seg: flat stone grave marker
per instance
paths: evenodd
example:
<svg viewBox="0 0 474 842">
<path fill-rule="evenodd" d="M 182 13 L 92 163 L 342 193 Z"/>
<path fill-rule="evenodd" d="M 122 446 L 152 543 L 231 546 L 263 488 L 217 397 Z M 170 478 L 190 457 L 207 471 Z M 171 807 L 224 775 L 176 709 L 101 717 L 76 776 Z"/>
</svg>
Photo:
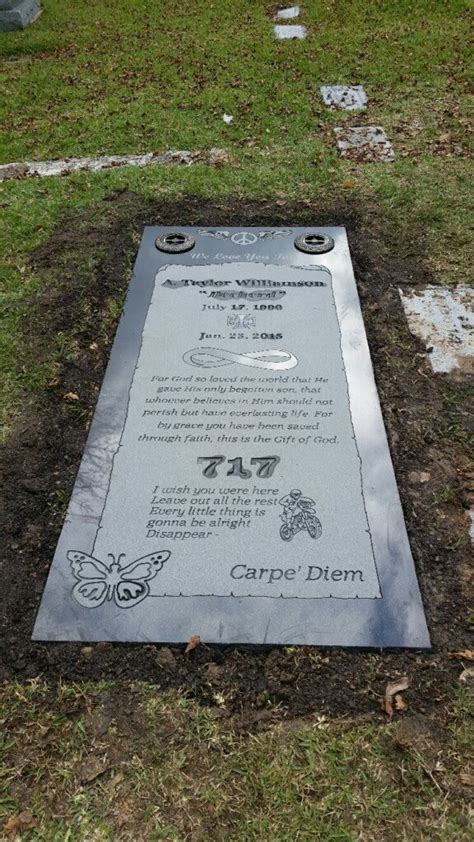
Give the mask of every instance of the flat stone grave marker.
<svg viewBox="0 0 474 842">
<path fill-rule="evenodd" d="M 293 19 L 299 16 L 300 12 L 300 7 L 297 5 L 285 8 L 278 10 L 274 16 L 276 20 L 284 20 Z"/>
<path fill-rule="evenodd" d="M 151 228 L 146 228 L 83 457 L 35 625 L 35 640 L 183 642 L 198 634 L 206 642 L 249 644 L 312 644 L 320 646 L 426 647 L 430 644 L 372 370 L 345 230 L 341 228 Z"/>
<path fill-rule="evenodd" d="M 291 25 L 287 24 L 283 25 L 278 24 L 274 26 L 274 31 L 276 39 L 280 40 L 291 39 L 305 39 L 307 34 L 307 30 L 305 26 L 301 25 Z"/>
<path fill-rule="evenodd" d="M 362 85 L 344 86 L 335 85 L 331 86 L 321 86 L 320 90 L 324 103 L 332 110 L 366 110 L 368 99 L 364 89 Z"/>
<path fill-rule="evenodd" d="M 411 331 L 430 349 L 428 357 L 434 372 L 448 373 L 454 371 L 462 371 L 468 374 L 474 373 L 474 289 L 466 284 L 460 284 L 453 288 L 440 286 L 430 285 L 423 289 L 398 289 Z"/>
<path fill-rule="evenodd" d="M 392 144 L 388 139 L 382 127 L 376 126 L 370 126 L 350 127 L 334 127 L 340 157 L 355 162 L 392 162 L 395 156 Z"/>
</svg>

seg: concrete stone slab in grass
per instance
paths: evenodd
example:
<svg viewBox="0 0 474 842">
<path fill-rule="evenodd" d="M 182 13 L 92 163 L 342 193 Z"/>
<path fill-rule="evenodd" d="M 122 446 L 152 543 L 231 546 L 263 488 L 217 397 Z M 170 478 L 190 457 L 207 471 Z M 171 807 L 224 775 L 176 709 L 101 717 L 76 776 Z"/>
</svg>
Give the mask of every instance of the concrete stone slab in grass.
<svg viewBox="0 0 474 842">
<path fill-rule="evenodd" d="M 453 289 L 445 287 L 430 286 L 420 291 L 399 291 L 403 306 L 411 331 L 423 341 L 429 351 L 429 359 L 434 372 L 448 373 L 458 369 L 469 372 L 474 372 L 474 290 L 466 285 L 461 284 Z"/>
<path fill-rule="evenodd" d="M 0 31 L 13 31 L 23 29 L 37 18 L 41 12 L 39 0 L 0 0 Z"/>
<path fill-rule="evenodd" d="M 57 177 L 70 175 L 75 172 L 87 171 L 96 172 L 101 170 L 125 166 L 139 167 L 180 165 L 187 166 L 199 163 L 211 166 L 219 166 L 229 162 L 229 156 L 225 149 L 212 148 L 208 150 L 169 150 L 161 154 L 149 153 L 141 155 L 114 155 L 97 157 L 71 158 L 58 160 L 27 162 L 17 162 L 9 164 L 0 165 L 0 182 L 15 179 L 19 179 L 31 177 Z"/>
<path fill-rule="evenodd" d="M 368 98 L 362 85 L 347 86 L 337 85 L 331 86 L 321 86 L 320 89 L 324 103 L 332 110 L 365 110 L 367 106 Z"/>
<path fill-rule="evenodd" d="M 296 5 L 294 6 L 279 10 L 276 14 L 275 17 L 276 20 L 284 20 L 293 19 L 299 16 L 300 12 L 300 7 Z"/>
<path fill-rule="evenodd" d="M 334 131 L 336 135 L 340 157 L 349 160 L 357 162 L 390 162 L 394 160 L 394 150 L 383 129 L 378 126 L 362 126 L 358 127 L 335 127 Z"/>
<path fill-rule="evenodd" d="M 289 39 L 302 39 L 306 38 L 307 30 L 305 26 L 299 25 L 275 25 L 274 30 L 276 38 L 280 40 Z"/>
</svg>

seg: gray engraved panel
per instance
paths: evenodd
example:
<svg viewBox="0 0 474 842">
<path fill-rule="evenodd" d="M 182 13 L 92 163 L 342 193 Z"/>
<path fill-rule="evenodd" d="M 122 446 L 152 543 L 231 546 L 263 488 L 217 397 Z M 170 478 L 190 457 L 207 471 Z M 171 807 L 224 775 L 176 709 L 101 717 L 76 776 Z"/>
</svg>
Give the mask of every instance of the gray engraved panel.
<svg viewBox="0 0 474 842">
<path fill-rule="evenodd" d="M 157 248 L 171 228 L 146 228 L 84 454 L 36 621 L 34 639 L 184 642 L 197 633 L 205 642 L 383 647 L 429 647 L 430 643 L 379 404 L 344 228 L 286 229 L 232 228 L 212 229 L 183 227 L 182 232 L 197 241 L 186 253 L 166 253 Z M 295 247 L 295 239 L 308 234 L 332 238 L 335 247 L 324 253 L 308 254 Z"/>
</svg>

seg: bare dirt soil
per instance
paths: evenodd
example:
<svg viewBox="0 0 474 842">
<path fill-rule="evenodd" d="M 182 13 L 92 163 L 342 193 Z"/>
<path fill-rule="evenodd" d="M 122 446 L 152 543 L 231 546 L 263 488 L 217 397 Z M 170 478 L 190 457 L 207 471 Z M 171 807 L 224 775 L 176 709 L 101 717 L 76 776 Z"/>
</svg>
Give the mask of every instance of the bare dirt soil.
<svg viewBox="0 0 474 842">
<path fill-rule="evenodd" d="M 5 528 L 3 535 L 4 559 L 0 568 L 2 647 L 1 677 L 24 680 L 41 674 L 51 680 L 141 679 L 155 682 L 159 688 L 179 687 L 203 704 L 215 704 L 215 691 L 224 688 L 234 714 L 242 714 L 250 727 L 269 705 L 280 705 L 286 716 L 298 717 L 317 710 L 335 714 L 379 716 L 378 704 L 388 680 L 407 674 L 411 683 L 404 696 L 412 712 L 423 714 L 451 699 L 463 665 L 451 654 L 469 648 L 468 605 L 471 586 L 467 566 L 470 550 L 466 511 L 473 488 L 467 453 L 469 379 L 433 375 L 423 349 L 409 331 L 398 296 L 398 286 L 434 283 L 423 263 L 423 233 L 398 229 L 380 216 L 379 208 L 349 198 L 334 206 L 304 203 L 227 200 L 207 203 L 198 197 L 162 202 L 121 191 L 107 197 L 100 212 L 71 213 L 32 257 L 33 268 L 47 280 L 43 292 L 32 301 L 24 342 L 31 343 L 36 359 L 48 359 L 59 335 L 70 339 L 56 366 L 48 389 L 36 395 L 25 395 L 24 409 L 3 452 Z M 102 644 L 37 644 L 30 640 L 35 615 L 83 449 L 114 334 L 118 308 L 112 305 L 124 294 L 143 226 L 156 224 L 185 225 L 346 225 L 376 378 L 411 543 L 433 643 L 432 652 L 400 651 L 370 652 L 345 650 L 220 648 L 201 645 L 186 656 L 184 647 Z"/>
</svg>

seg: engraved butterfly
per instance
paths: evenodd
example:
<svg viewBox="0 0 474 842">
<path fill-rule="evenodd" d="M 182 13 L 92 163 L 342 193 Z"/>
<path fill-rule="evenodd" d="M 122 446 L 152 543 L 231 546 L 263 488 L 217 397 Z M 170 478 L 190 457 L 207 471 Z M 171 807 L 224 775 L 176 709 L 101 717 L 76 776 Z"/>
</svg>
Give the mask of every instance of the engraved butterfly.
<svg viewBox="0 0 474 842">
<path fill-rule="evenodd" d="M 83 552 L 77 551 L 69 551 L 66 556 L 70 562 L 73 573 L 78 582 L 74 586 L 72 593 L 77 602 L 85 608 L 94 608 L 100 606 L 107 600 L 114 600 L 116 605 L 121 608 L 129 608 L 135 606 L 148 596 L 150 592 L 149 581 L 154 578 L 171 555 L 170 551 L 162 551 L 144 556 L 125 566 L 121 561 L 125 554 L 120 554 L 116 560 L 114 554 L 108 554 L 112 559 L 112 563 L 105 563 Z"/>
</svg>

